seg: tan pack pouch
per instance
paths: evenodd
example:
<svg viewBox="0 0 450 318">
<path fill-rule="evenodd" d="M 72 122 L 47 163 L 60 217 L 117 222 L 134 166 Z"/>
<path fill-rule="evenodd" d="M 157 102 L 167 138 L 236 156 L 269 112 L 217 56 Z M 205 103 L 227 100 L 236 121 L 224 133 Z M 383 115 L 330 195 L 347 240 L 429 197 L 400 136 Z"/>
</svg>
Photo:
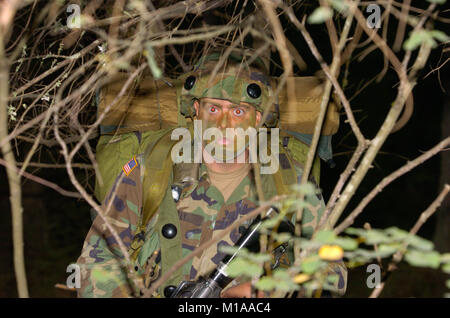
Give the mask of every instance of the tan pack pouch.
<svg viewBox="0 0 450 318">
<path fill-rule="evenodd" d="M 280 129 L 294 131 L 306 134 L 313 134 L 316 121 L 318 117 L 324 89 L 324 85 L 318 77 L 291 77 L 286 80 L 293 80 L 295 87 L 295 98 L 288 103 L 288 99 L 286 85 L 279 95 L 280 117 L 279 123 Z M 330 102 L 327 111 L 322 130 L 322 135 L 332 135 L 337 132 L 339 125 L 339 114 L 335 102 Z"/>
<path fill-rule="evenodd" d="M 155 80 L 150 77 L 145 77 L 130 84 L 124 95 L 117 99 L 129 76 L 125 74 L 117 75 L 113 81 L 101 89 L 98 96 L 98 116 L 103 113 L 106 107 L 114 102 L 101 124 L 101 128 L 102 134 L 118 133 L 119 134 L 134 131 L 143 131 L 164 129 L 178 126 L 179 118 L 178 105 L 176 87 L 179 83 L 175 80 Z"/>
<path fill-rule="evenodd" d="M 101 124 L 102 134 L 123 133 L 134 131 L 143 131 L 163 129 L 187 125 L 179 111 L 179 88 L 182 83 L 177 80 L 156 80 L 147 76 L 131 84 L 129 88 L 122 98 L 117 99 Z M 319 77 L 293 77 L 287 79 L 293 81 L 295 86 L 295 97 L 289 104 L 285 86 L 280 93 L 278 100 L 280 116 L 278 128 L 312 135 L 318 117 L 324 86 Z M 98 114 L 102 113 L 108 105 L 114 101 L 119 94 L 127 79 L 127 75 L 123 74 L 100 90 L 98 102 Z M 322 131 L 322 135 L 331 135 L 337 132 L 339 125 L 339 113 L 335 103 L 330 101 Z"/>
</svg>

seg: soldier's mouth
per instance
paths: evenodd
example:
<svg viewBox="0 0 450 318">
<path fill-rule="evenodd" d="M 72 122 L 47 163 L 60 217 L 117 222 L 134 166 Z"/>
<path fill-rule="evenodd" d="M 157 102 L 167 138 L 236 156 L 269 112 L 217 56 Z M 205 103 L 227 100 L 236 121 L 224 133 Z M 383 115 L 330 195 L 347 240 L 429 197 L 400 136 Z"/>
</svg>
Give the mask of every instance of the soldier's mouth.
<svg viewBox="0 0 450 318">
<path fill-rule="evenodd" d="M 221 145 L 229 145 L 231 143 L 231 139 L 230 141 L 229 139 L 224 137 L 224 138 L 218 140 L 217 143 Z"/>
</svg>

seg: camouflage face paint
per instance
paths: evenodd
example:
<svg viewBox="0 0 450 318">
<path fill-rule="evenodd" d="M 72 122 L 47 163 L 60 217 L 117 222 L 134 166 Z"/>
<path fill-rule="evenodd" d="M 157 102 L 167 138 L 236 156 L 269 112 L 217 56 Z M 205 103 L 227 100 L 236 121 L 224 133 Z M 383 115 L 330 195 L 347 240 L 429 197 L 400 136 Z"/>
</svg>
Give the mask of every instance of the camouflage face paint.
<svg viewBox="0 0 450 318">
<path fill-rule="evenodd" d="M 202 122 L 204 129 L 213 129 L 221 131 L 213 134 L 216 138 L 210 138 L 214 140 L 208 140 L 203 139 L 203 148 L 219 162 L 224 162 L 230 159 L 234 160 L 236 158 L 245 151 L 249 144 L 248 136 L 244 135 L 243 132 L 256 126 L 256 111 L 255 107 L 247 104 L 236 105 L 226 100 L 212 99 L 202 99 L 197 109 L 198 117 Z M 215 148 L 215 151 L 210 151 Z"/>
</svg>

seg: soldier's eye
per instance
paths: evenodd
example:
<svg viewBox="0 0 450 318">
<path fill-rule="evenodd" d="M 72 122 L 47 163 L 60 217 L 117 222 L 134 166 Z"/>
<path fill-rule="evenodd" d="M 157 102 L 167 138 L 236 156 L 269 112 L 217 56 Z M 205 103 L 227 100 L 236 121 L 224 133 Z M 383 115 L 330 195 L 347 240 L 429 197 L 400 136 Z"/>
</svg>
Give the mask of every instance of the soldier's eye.
<svg viewBox="0 0 450 318">
<path fill-rule="evenodd" d="M 218 111 L 217 108 L 218 107 L 212 106 L 209 107 L 209 112 L 214 113 L 216 113 Z"/>
<path fill-rule="evenodd" d="M 244 114 L 244 110 L 240 109 L 241 108 L 237 108 L 233 110 L 234 115 L 237 116 L 243 116 Z"/>
</svg>

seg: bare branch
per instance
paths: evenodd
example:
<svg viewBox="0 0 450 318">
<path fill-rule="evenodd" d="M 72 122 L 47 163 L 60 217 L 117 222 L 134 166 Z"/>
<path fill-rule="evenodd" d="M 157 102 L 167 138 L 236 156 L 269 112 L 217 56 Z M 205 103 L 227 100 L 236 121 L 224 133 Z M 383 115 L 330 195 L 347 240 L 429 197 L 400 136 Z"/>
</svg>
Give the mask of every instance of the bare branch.
<svg viewBox="0 0 450 318">
<path fill-rule="evenodd" d="M 412 161 L 409 162 L 405 165 L 397 170 L 386 177 L 367 195 L 364 198 L 358 205 L 346 218 L 340 225 L 335 228 L 334 233 L 339 234 L 353 223 L 355 219 L 373 199 L 380 192 L 387 186 L 395 180 L 423 163 L 432 157 L 437 154 L 450 144 L 450 136 L 442 141 L 434 147 Z"/>
</svg>

